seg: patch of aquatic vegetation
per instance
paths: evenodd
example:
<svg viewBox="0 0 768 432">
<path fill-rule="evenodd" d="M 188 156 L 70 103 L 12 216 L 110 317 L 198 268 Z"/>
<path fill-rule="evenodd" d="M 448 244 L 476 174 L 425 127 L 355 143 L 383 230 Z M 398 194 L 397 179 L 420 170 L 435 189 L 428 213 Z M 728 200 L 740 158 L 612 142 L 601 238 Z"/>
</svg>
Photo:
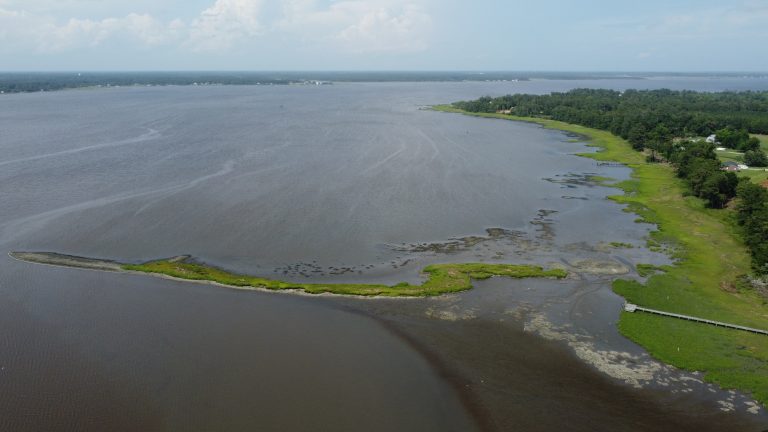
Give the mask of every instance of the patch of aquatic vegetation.
<svg viewBox="0 0 768 432">
<path fill-rule="evenodd" d="M 553 183 L 558 184 L 565 188 L 569 188 L 573 189 L 580 186 L 591 187 L 604 185 L 610 179 L 606 177 L 602 177 L 591 173 L 585 173 L 581 174 L 575 173 L 570 173 L 563 175 L 555 175 L 554 177 L 544 178 L 544 180 Z"/>
<path fill-rule="evenodd" d="M 555 210 L 541 209 L 537 212 L 537 216 L 529 223 L 537 227 L 537 237 L 542 240 L 549 241 L 553 241 L 555 237 L 554 220 L 548 217 L 557 213 L 559 213 Z"/>
<path fill-rule="evenodd" d="M 400 252 L 423 253 L 423 252 L 442 253 L 454 253 L 468 250 L 482 243 L 504 239 L 514 241 L 518 240 L 524 237 L 525 233 L 501 228 L 490 228 L 486 230 L 487 236 L 470 236 L 452 239 L 442 242 L 404 244 L 388 246 L 393 250 Z"/>
<path fill-rule="evenodd" d="M 546 270 L 539 266 L 527 265 L 470 263 L 456 264 L 434 264 L 423 269 L 423 273 L 427 275 L 427 280 L 420 285 L 413 285 L 405 282 L 394 285 L 371 284 L 317 283 L 296 283 L 232 273 L 222 269 L 202 263 L 196 262 L 188 257 L 152 261 L 141 264 L 125 264 L 121 267 L 127 271 L 134 271 L 169 276 L 174 278 L 198 281 L 208 281 L 232 287 L 247 289 L 260 288 L 274 290 L 299 290 L 313 294 L 327 293 L 362 296 L 431 296 L 467 290 L 472 287 L 471 279 L 481 280 L 493 277 L 528 278 L 566 278 L 567 272 L 562 269 L 552 269 Z"/>
<path fill-rule="evenodd" d="M 610 246 L 614 248 L 621 249 L 630 249 L 634 248 L 634 245 L 624 242 L 609 242 Z"/>
<path fill-rule="evenodd" d="M 604 176 L 594 175 L 587 175 L 587 180 L 592 183 L 596 185 L 603 186 L 612 186 L 616 180 L 612 178 Z"/>
</svg>

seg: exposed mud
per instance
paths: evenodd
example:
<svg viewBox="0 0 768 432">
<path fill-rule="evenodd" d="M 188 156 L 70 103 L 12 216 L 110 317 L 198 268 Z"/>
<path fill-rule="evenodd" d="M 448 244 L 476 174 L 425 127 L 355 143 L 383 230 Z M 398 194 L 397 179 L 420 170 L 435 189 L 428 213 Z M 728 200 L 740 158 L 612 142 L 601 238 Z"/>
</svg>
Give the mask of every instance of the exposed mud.
<svg viewBox="0 0 768 432">
<path fill-rule="evenodd" d="M 39 264 L 79 268 L 102 271 L 110 271 L 117 272 L 122 271 L 121 265 L 113 261 L 88 258 L 55 253 L 12 252 L 8 252 L 10 256 L 15 259 Z"/>
<path fill-rule="evenodd" d="M 586 259 L 576 259 L 568 261 L 568 264 L 578 272 L 581 273 L 595 274 L 614 275 L 621 275 L 629 273 L 630 269 L 626 266 L 615 261 L 608 260 Z"/>
</svg>

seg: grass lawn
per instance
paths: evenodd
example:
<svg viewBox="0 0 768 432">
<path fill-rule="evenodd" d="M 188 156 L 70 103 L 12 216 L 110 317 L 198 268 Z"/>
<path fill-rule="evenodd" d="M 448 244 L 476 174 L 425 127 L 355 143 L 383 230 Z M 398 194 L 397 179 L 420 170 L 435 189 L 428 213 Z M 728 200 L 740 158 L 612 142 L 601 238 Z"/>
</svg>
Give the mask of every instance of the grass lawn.
<svg viewBox="0 0 768 432">
<path fill-rule="evenodd" d="M 725 162 L 732 161 L 739 163 L 743 163 L 743 154 L 742 152 L 727 150 L 716 150 L 715 152 L 720 160 L 721 162 Z"/>
<path fill-rule="evenodd" d="M 754 136 L 758 137 L 758 138 L 761 142 L 761 146 L 762 150 L 768 152 L 768 135 L 755 134 Z"/>
<path fill-rule="evenodd" d="M 754 182 L 760 184 L 768 180 L 768 171 L 761 169 L 750 169 L 746 170 L 742 170 L 738 172 L 738 176 L 742 177 L 746 177 L 750 178 Z"/>
<path fill-rule="evenodd" d="M 666 246 L 674 250 L 675 265 L 664 267 L 665 271 L 649 277 L 646 283 L 619 280 L 614 283 L 614 290 L 631 302 L 646 307 L 764 329 L 768 329 L 768 307 L 766 300 L 752 291 L 738 288 L 738 277 L 750 271 L 750 258 L 736 231 L 730 211 L 706 209 L 700 199 L 682 196 L 686 186 L 675 176 L 672 166 L 662 164 L 650 164 L 624 140 L 607 132 L 545 119 L 523 118 L 500 114 L 481 114 L 477 116 L 534 122 L 546 127 L 581 134 L 590 138 L 589 145 L 601 147 L 600 153 L 582 155 L 596 159 L 623 162 L 633 169 L 632 179 L 616 184 L 626 193 L 611 198 L 628 206 L 627 210 L 637 213 L 645 221 L 657 224 L 658 230 L 651 235 L 649 246 Z M 768 337 L 649 314 L 622 312 L 618 329 L 626 336 L 644 347 L 655 357 L 662 361 L 684 369 L 705 372 L 705 379 L 720 385 L 749 392 L 764 405 L 768 400 Z M 438 106 L 439 111 L 462 112 L 449 106 Z"/>
<path fill-rule="evenodd" d="M 768 180 L 768 171 L 762 168 L 750 168 L 752 169 L 742 170 L 738 172 L 738 176 L 743 177 L 747 177 L 752 181 L 756 183 L 761 184 L 767 180 Z M 741 152 L 729 150 L 721 150 L 715 152 L 721 162 L 726 162 L 731 161 L 739 163 L 743 163 L 743 153 Z M 764 151 L 768 149 L 768 135 L 757 135 L 761 140 L 761 145 Z"/>
</svg>

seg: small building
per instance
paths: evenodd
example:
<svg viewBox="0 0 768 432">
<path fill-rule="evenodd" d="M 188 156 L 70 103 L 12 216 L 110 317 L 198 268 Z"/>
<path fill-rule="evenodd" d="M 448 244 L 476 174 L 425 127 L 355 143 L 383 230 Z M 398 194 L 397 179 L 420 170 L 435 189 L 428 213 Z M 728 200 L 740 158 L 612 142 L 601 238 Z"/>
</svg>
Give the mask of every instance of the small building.
<svg viewBox="0 0 768 432">
<path fill-rule="evenodd" d="M 726 171 L 733 172 L 737 172 L 741 169 L 739 164 L 735 162 L 731 161 L 726 161 L 728 162 L 724 162 L 721 166 L 721 170 Z"/>
<path fill-rule="evenodd" d="M 712 143 L 713 144 L 717 143 L 717 137 L 715 134 L 711 134 L 713 135 L 708 136 L 705 141 L 708 143 Z"/>
</svg>

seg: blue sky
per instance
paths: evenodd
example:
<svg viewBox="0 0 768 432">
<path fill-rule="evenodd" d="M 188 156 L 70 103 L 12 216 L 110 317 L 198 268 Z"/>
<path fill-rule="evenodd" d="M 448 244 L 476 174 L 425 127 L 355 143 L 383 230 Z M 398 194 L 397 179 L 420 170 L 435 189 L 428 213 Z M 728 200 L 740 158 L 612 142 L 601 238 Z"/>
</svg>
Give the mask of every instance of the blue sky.
<svg viewBox="0 0 768 432">
<path fill-rule="evenodd" d="M 563 0 L 516 1 L 474 0 L 117 0 L 0 0 L 0 70 L 471 70 L 618 71 L 768 71 L 768 0 L 567 1 Z"/>
</svg>

